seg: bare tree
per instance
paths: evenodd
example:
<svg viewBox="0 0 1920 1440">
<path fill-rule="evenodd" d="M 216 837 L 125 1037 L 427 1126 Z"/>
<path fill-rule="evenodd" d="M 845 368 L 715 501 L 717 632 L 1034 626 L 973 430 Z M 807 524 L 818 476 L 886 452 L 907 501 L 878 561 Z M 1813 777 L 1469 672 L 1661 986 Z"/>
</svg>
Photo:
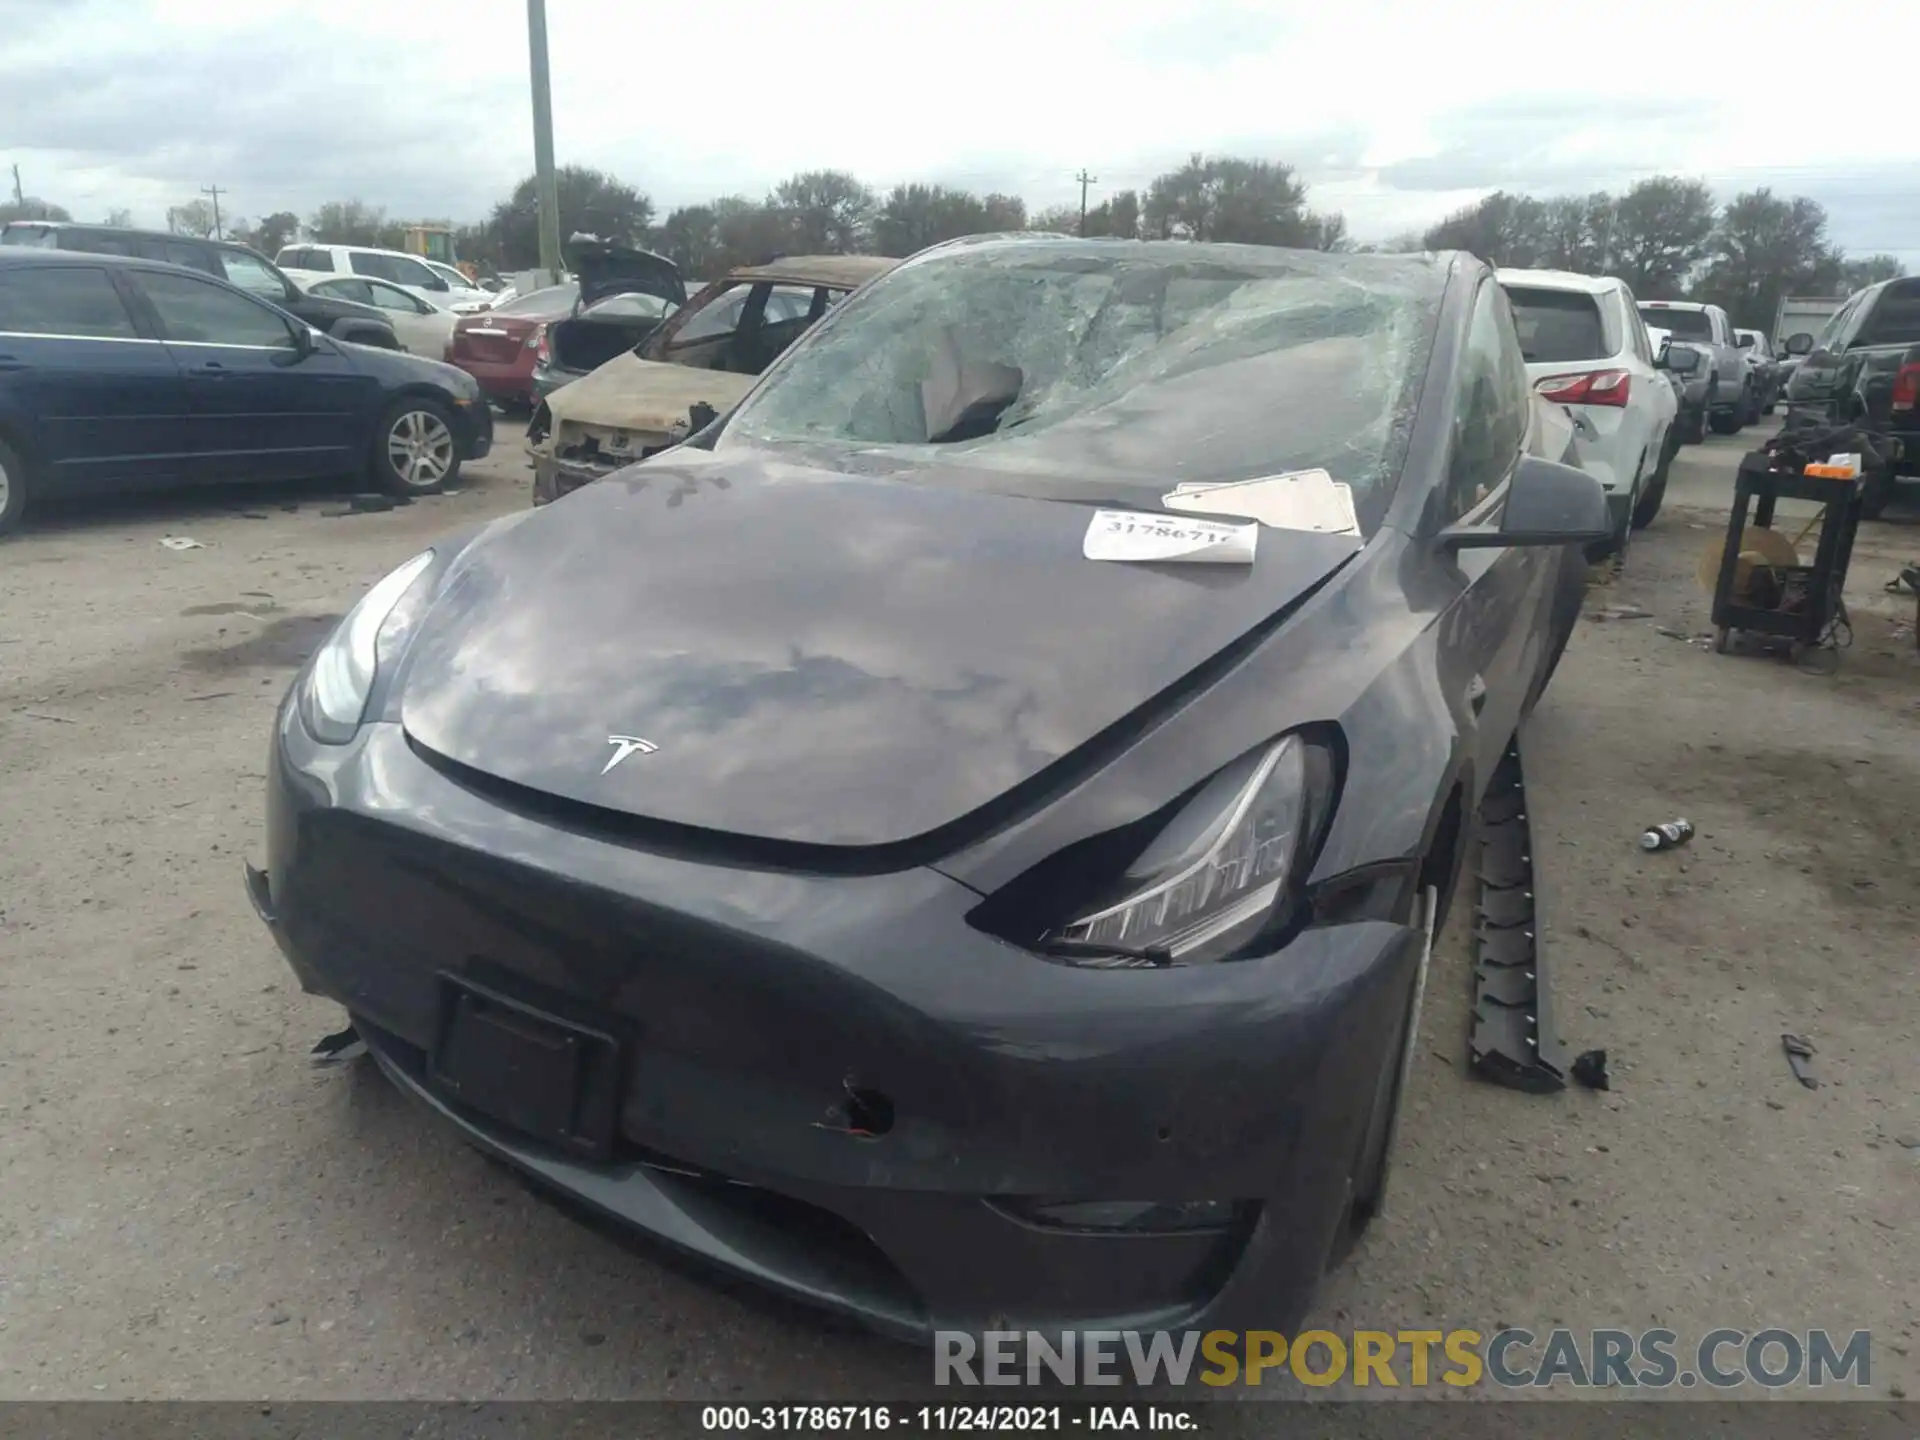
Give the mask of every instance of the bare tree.
<svg viewBox="0 0 1920 1440">
<path fill-rule="evenodd" d="M 215 229 L 215 219 L 212 205 L 205 199 L 195 199 L 178 206 L 169 206 L 166 212 L 166 222 L 168 230 L 174 233 L 205 238 L 211 237 Z"/>
</svg>

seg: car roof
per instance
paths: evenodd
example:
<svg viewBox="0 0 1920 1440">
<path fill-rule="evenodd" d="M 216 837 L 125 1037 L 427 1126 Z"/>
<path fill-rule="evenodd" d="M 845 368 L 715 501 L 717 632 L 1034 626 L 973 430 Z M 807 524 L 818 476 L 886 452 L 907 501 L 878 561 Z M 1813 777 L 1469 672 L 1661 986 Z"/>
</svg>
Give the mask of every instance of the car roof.
<svg viewBox="0 0 1920 1440">
<path fill-rule="evenodd" d="M 1639 299 L 1636 303 L 1642 307 L 1652 307 L 1660 309 L 1683 311 L 1703 311 L 1710 307 L 1704 302 L 1695 302 Z"/>
<path fill-rule="evenodd" d="M 783 256 L 764 265 L 739 267 L 727 272 L 730 279 L 760 280 L 852 288 L 898 265 L 900 261 L 896 258 L 859 255 Z"/>
<path fill-rule="evenodd" d="M 1503 268 L 1496 269 L 1496 278 L 1502 285 L 1515 284 L 1536 288 L 1553 289 L 1594 295 L 1613 292 L 1622 288 L 1622 281 L 1613 277 L 1598 277 L 1554 269 Z"/>
<path fill-rule="evenodd" d="M 186 273 L 218 281 L 219 277 L 208 275 L 205 271 L 145 258 L 74 250 L 18 246 L 0 246 L 0 265 L 35 266 L 79 266 L 108 265 L 124 268 Z"/>
</svg>

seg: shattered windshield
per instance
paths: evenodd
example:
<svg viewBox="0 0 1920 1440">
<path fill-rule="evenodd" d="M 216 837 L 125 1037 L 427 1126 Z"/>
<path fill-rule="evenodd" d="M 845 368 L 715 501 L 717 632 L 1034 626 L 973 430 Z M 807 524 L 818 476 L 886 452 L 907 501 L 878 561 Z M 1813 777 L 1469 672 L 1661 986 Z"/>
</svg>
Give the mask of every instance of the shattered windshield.
<svg viewBox="0 0 1920 1440">
<path fill-rule="evenodd" d="M 1332 255 L 1244 246 L 1036 241 L 955 249 L 904 265 L 830 316 L 736 413 L 723 442 L 796 443 L 910 464 L 945 461 L 956 467 L 942 478 L 1032 494 L 1148 503 L 1181 482 L 1245 479 L 1318 466 L 1354 489 L 1355 506 L 1375 521 L 1394 485 L 1445 282 L 1444 271 L 1425 258 Z"/>
</svg>

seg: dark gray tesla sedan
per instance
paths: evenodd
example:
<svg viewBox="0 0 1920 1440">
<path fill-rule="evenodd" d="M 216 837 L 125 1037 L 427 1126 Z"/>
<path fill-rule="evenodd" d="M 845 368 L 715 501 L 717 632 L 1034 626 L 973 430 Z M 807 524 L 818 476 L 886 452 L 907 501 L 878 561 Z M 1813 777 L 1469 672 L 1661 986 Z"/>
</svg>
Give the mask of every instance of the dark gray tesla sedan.
<svg viewBox="0 0 1920 1440">
<path fill-rule="evenodd" d="M 842 302 L 699 435 L 558 501 L 434 545 L 375 585 L 295 678 L 273 734 L 265 868 L 248 868 L 250 896 L 306 988 L 340 1001 L 387 1076 L 490 1153 L 685 1252 L 905 1338 L 950 1328 L 1292 1324 L 1324 1269 L 1377 1207 L 1431 942 L 1492 769 L 1546 684 L 1577 617 L 1587 546 L 1611 534 L 1599 483 L 1556 462 L 1565 436 L 1530 390 L 1504 295 L 1480 261 L 1021 236 L 960 241 L 924 252 Z"/>
</svg>

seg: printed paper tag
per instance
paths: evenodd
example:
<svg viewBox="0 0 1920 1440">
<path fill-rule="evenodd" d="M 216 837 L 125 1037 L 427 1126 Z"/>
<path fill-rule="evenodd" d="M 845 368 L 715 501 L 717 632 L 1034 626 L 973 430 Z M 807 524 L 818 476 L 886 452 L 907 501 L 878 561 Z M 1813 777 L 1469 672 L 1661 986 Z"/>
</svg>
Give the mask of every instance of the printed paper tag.
<svg viewBox="0 0 1920 1440">
<path fill-rule="evenodd" d="M 1231 524 L 1135 512 L 1100 510 L 1092 516 L 1082 550 L 1086 559 L 1111 561 L 1247 564 L 1254 563 L 1258 524 Z"/>
<path fill-rule="evenodd" d="M 1182 484 L 1162 497 L 1162 503 L 1175 510 L 1247 517 L 1273 528 L 1356 535 L 1360 533 L 1350 487 L 1334 481 L 1327 471 L 1319 468 L 1237 482 Z"/>
</svg>

